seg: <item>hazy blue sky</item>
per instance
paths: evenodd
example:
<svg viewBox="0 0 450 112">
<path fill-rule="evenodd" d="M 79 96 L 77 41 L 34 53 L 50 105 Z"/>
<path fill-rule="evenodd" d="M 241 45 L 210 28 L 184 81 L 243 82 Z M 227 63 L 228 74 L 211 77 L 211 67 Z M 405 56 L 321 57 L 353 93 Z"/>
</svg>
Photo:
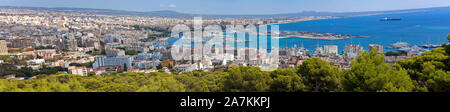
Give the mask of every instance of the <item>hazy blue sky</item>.
<svg viewBox="0 0 450 112">
<path fill-rule="evenodd" d="M 185 13 L 206 14 L 264 14 L 287 13 L 306 11 L 320 11 L 337 12 L 360 11 L 371 11 L 388 10 L 403 9 L 422 8 L 431 7 L 450 6 L 450 0 L 0 0 L 0 6 L 23 6 L 46 7 L 65 7 L 88 8 L 109 9 L 113 9 L 135 11 L 147 11 L 168 10 L 172 10 Z"/>
</svg>

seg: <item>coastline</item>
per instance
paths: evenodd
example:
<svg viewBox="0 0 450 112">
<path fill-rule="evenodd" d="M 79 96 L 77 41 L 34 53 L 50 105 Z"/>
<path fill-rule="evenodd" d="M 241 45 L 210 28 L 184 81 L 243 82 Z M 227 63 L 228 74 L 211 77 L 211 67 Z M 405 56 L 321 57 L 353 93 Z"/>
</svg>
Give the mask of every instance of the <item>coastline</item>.
<svg viewBox="0 0 450 112">
<path fill-rule="evenodd" d="M 268 25 L 281 24 L 291 23 L 302 22 L 307 21 L 322 20 L 331 19 L 335 19 L 346 18 L 344 17 L 331 17 L 333 16 L 319 17 L 321 16 L 317 17 L 313 16 L 314 17 L 308 17 L 304 18 L 296 19 L 290 21 L 286 21 L 272 24 L 268 24 Z"/>
<path fill-rule="evenodd" d="M 296 35 L 288 35 L 286 36 L 273 37 L 278 39 L 289 38 L 300 38 L 311 39 L 326 40 L 340 40 L 344 39 L 357 38 L 369 38 L 369 36 L 351 36 L 344 38 L 338 38 L 334 36 L 323 36 L 317 37 L 310 35 L 304 35 L 300 36 Z"/>
<path fill-rule="evenodd" d="M 313 16 L 302 18 L 290 20 L 282 22 L 270 24 L 264 24 L 267 25 L 273 25 L 280 24 L 293 23 L 298 22 L 311 21 L 318 20 L 331 19 L 335 19 L 350 18 L 355 17 L 372 16 L 376 15 L 393 14 L 398 14 L 407 13 L 422 12 L 426 12 L 431 10 L 418 10 L 416 11 L 405 11 L 393 12 L 377 13 L 363 14 L 348 16 Z"/>
<path fill-rule="evenodd" d="M 307 17 L 303 18 L 290 20 L 286 21 L 278 22 L 279 23 L 265 24 L 261 25 L 263 26 L 272 25 L 283 24 L 292 23 L 301 22 L 310 21 L 319 20 L 334 19 L 347 18 L 345 17 L 334 17 L 330 16 L 322 17 L 310 16 L 312 17 Z"/>
</svg>

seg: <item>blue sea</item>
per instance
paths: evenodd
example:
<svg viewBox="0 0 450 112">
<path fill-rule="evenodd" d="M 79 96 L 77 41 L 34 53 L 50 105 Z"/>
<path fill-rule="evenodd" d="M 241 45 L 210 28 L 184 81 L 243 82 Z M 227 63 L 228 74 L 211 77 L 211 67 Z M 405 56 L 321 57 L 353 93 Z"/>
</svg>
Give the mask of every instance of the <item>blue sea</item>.
<svg viewBox="0 0 450 112">
<path fill-rule="evenodd" d="M 397 42 L 406 42 L 412 45 L 435 44 L 440 44 L 448 42 L 446 38 L 447 34 L 450 34 L 450 10 L 441 11 L 419 12 L 396 14 L 392 14 L 356 17 L 349 18 L 331 19 L 307 21 L 300 22 L 279 24 L 281 30 L 296 31 L 319 32 L 324 32 L 340 34 L 346 34 L 368 36 L 370 38 L 356 38 L 340 40 L 323 40 L 299 38 L 286 38 L 280 39 L 280 46 L 281 48 L 297 46 L 302 46 L 302 42 L 305 48 L 313 52 L 317 45 L 323 47 L 323 45 L 338 45 L 339 52 L 341 54 L 346 44 L 354 44 L 363 46 L 365 50 L 368 50 L 370 44 L 379 44 L 384 46 L 384 51 L 393 51 L 396 49 L 389 49 L 385 47 Z M 384 17 L 397 18 L 401 18 L 401 21 L 380 21 L 379 19 Z"/>
</svg>

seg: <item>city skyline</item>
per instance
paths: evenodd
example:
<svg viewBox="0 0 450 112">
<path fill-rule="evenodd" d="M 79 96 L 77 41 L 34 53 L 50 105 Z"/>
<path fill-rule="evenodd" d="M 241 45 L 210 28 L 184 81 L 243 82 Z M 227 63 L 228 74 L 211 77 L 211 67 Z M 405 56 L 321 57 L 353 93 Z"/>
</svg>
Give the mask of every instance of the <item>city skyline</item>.
<svg viewBox="0 0 450 112">
<path fill-rule="evenodd" d="M 122 2 L 99 0 L 86 1 L 54 0 L 31 1 L 23 0 L 4 2 L 0 1 L 0 17 L 0 92 L 215 92 L 372 92 L 450 92 L 450 44 L 450 6 L 438 7 L 445 4 L 425 4 L 419 0 L 386 2 L 382 0 L 367 2 L 371 7 L 355 2 L 323 0 L 313 1 L 284 1 L 272 2 L 264 1 L 256 2 L 251 0 L 243 1 L 219 2 L 215 0 L 199 2 L 195 0 L 187 1 L 172 0 L 143 2 L 133 1 Z M 190 9 L 198 9 L 204 13 L 218 13 L 216 14 L 197 14 Z M 333 12 L 302 12 L 303 10 L 331 11 Z M 353 12 L 335 13 L 339 11 L 355 11 L 363 12 Z M 126 11 L 140 9 L 147 12 Z M 157 10 L 174 10 L 180 13 Z M 236 101 L 230 99 L 231 106 Z M 448 1 L 437 1 L 437 3 L 445 3 Z M 387 10 L 385 11 L 367 11 L 369 10 Z M 435 8 L 424 8 L 432 5 Z M 152 2 L 151 6 L 143 6 Z M 398 10 L 407 8 L 411 10 Z M 183 102 L 179 105 L 183 108 Z"/>
<path fill-rule="evenodd" d="M 53 8 L 58 7 L 81 8 L 107 9 L 144 12 L 167 10 L 193 14 L 272 14 L 295 13 L 305 11 L 330 12 L 352 12 L 375 11 L 410 9 L 450 6 L 450 1 L 446 0 L 436 0 L 432 2 L 428 0 L 398 0 L 394 1 L 384 0 L 373 1 L 369 0 L 362 0 L 358 1 L 350 0 L 325 0 L 307 1 L 303 0 L 299 1 L 289 0 L 280 0 L 276 1 L 266 0 L 259 0 L 257 1 L 253 0 L 241 1 L 235 0 L 223 1 L 213 0 L 209 1 L 197 0 L 188 0 L 184 1 L 176 0 L 150 0 L 152 1 L 136 0 L 123 1 L 117 0 L 80 0 L 76 1 L 70 0 L 41 0 L 37 1 L 31 0 L 0 0 L 1 6 L 15 6 L 38 7 L 48 7 Z"/>
</svg>

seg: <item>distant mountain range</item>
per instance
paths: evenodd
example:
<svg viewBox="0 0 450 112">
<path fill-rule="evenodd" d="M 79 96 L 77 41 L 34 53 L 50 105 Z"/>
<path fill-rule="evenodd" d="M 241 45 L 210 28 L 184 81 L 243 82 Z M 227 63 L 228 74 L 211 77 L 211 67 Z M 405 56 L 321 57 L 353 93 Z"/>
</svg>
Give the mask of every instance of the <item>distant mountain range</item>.
<svg viewBox="0 0 450 112">
<path fill-rule="evenodd" d="M 215 18 L 225 17 L 236 18 L 251 18 L 255 17 L 264 18 L 290 17 L 296 17 L 319 16 L 324 16 L 345 17 L 354 16 L 371 15 L 382 14 L 399 13 L 416 12 L 425 11 L 446 10 L 450 10 L 450 6 L 448 7 L 439 7 L 429 8 L 411 9 L 401 10 L 379 11 L 355 12 L 326 12 L 306 11 L 295 13 L 278 14 L 256 15 L 224 15 L 202 14 L 190 14 L 167 10 L 147 12 L 127 11 L 120 10 L 104 9 L 77 8 L 68 8 L 62 7 L 56 8 L 34 7 L 7 6 L 0 6 L 0 9 L 18 9 L 41 10 L 46 10 L 59 12 L 78 13 L 96 14 L 115 15 L 123 15 L 146 16 L 169 17 L 190 17 L 199 16 Z"/>
</svg>

